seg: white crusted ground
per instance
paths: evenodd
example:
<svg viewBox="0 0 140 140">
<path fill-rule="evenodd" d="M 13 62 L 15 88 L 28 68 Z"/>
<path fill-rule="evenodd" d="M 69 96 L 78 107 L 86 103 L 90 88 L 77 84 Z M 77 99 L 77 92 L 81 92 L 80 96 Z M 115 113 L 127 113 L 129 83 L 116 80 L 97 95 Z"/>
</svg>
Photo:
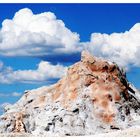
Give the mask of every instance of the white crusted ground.
<svg viewBox="0 0 140 140">
<path fill-rule="evenodd" d="M 51 104 L 51 102 L 47 104 L 46 104 L 45 108 L 34 108 L 33 110 L 30 108 L 26 110 L 27 114 L 23 120 L 26 127 L 27 133 L 23 133 L 17 134 L 16 133 L 10 134 L 10 132 L 13 128 L 15 126 L 10 124 L 12 124 L 12 112 L 16 112 L 22 110 L 20 107 L 24 106 L 24 104 L 27 104 L 27 100 L 25 100 L 25 96 L 24 96 L 14 105 L 10 107 L 8 107 L 9 109 L 6 114 L 10 114 L 10 118 L 9 121 L 0 121 L 0 130 L 1 134 L 6 132 L 8 134 L 3 134 L 0 136 L 15 136 L 13 135 L 20 136 L 66 136 L 73 135 L 71 136 L 85 135 L 106 136 L 135 136 L 139 136 L 140 124 L 140 118 L 139 114 L 135 113 L 134 110 L 131 110 L 131 120 L 133 121 L 129 121 L 127 117 L 125 121 L 118 120 L 118 126 L 120 130 L 110 130 L 110 126 L 108 126 L 102 122 L 97 119 L 96 118 L 92 113 L 93 107 L 91 103 L 89 98 L 81 99 L 85 93 L 88 89 L 84 89 L 84 90 L 81 95 L 75 102 L 72 106 L 73 106 L 71 111 L 64 109 L 60 104 L 60 102 L 56 102 L 55 104 Z M 39 91 L 43 91 L 40 93 L 42 94 L 45 88 L 46 89 L 47 88 L 43 87 L 36 90 L 29 91 L 32 92 L 37 92 L 39 95 Z M 32 95 L 27 98 L 31 99 L 35 98 L 35 94 L 29 94 Z M 136 93 L 136 97 L 138 97 L 140 93 Z M 106 132 L 111 132 L 106 134 L 100 134 Z M 130 127 L 132 129 L 125 130 L 123 130 L 128 128 Z M 7 129 L 6 128 L 7 125 L 10 125 Z M 77 107 L 79 110 L 76 111 Z M 0 117 L 1 119 L 3 116 Z"/>
</svg>

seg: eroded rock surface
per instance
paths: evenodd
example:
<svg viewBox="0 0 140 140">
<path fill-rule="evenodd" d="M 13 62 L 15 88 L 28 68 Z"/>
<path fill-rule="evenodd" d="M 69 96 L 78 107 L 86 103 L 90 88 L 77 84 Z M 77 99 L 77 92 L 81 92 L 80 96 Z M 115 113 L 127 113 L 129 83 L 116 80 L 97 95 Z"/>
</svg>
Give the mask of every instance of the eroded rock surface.
<svg viewBox="0 0 140 140">
<path fill-rule="evenodd" d="M 108 132 L 116 130 L 122 130 L 130 127 L 134 125 L 138 127 L 140 126 L 137 122 L 140 118 L 140 97 L 139 92 L 130 85 L 127 80 L 125 74 L 116 64 L 106 61 L 102 59 L 91 56 L 87 51 L 83 51 L 81 55 L 81 61 L 76 63 L 69 68 L 66 75 L 54 85 L 47 87 L 41 87 L 41 88 L 25 92 L 21 99 L 15 104 L 9 107 L 6 111 L 0 118 L 0 133 L 26 133 L 30 134 L 34 136 L 62 136 L 85 135 L 92 135 L 100 133 Z"/>
</svg>

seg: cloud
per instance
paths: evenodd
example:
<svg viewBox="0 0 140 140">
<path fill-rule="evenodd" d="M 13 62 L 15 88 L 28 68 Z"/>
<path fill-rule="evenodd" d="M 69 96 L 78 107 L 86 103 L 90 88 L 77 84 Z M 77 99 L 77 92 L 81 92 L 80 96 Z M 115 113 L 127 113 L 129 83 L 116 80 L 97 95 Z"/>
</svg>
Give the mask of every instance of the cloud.
<svg viewBox="0 0 140 140">
<path fill-rule="evenodd" d="M 1 70 L 3 66 L 3 62 L 1 60 L 0 62 L 0 70 Z"/>
<path fill-rule="evenodd" d="M 3 69 L 0 73 L 0 83 L 6 83 L 8 84 L 16 82 L 26 83 L 41 82 L 49 81 L 53 79 L 57 79 L 63 76 L 63 74 L 64 76 L 67 70 L 67 67 L 64 66 L 59 64 L 53 65 L 49 62 L 45 61 L 41 61 L 38 65 L 37 69 L 33 70 L 17 70 L 15 71 L 10 67 L 3 66 Z"/>
<path fill-rule="evenodd" d="M 78 52 L 81 50 L 81 44 L 79 43 L 80 39 L 78 34 L 74 32 L 67 28 L 62 20 L 57 19 L 54 13 L 50 12 L 46 12 L 38 14 L 33 14 L 33 13 L 30 9 L 26 8 L 24 8 L 15 13 L 13 19 L 5 19 L 2 24 L 2 27 L 0 31 L 0 55 L 11 56 L 41 56 L 51 54 L 56 54 Z"/>
<path fill-rule="evenodd" d="M 23 94 L 16 92 L 14 92 L 13 91 L 12 96 L 17 97 L 21 96 Z"/>
<path fill-rule="evenodd" d="M 23 94 L 16 92 L 12 92 L 14 93 L 0 93 L 0 97 L 17 97 L 22 95 Z"/>
<path fill-rule="evenodd" d="M 93 55 L 98 56 L 117 63 L 120 66 L 127 69 L 132 66 L 136 66 L 140 67 L 140 63 L 139 59 L 140 53 L 140 23 L 135 24 L 130 30 L 120 33 L 105 34 L 97 33 L 92 33 L 91 38 L 89 42 L 80 42 L 79 34 L 73 32 L 65 26 L 65 23 L 61 20 L 57 19 L 54 13 L 50 12 L 46 12 L 38 14 L 34 14 L 30 9 L 24 8 L 15 13 L 14 17 L 11 19 L 5 19 L 2 24 L 2 27 L 0 31 L 0 55 L 9 56 L 34 56 L 47 57 L 53 60 L 54 56 L 65 56 L 63 55 L 70 56 L 74 54 L 79 54 L 81 51 L 86 49 L 90 51 Z M 22 81 L 31 81 L 32 78 L 36 80 L 38 77 L 42 80 L 44 76 L 39 75 L 38 71 L 28 70 L 23 71 L 19 70 L 20 71 L 14 71 L 7 67 L 6 73 L 13 73 L 7 75 L 18 81 L 18 79 L 26 79 Z M 20 75 L 15 78 L 11 77 L 16 74 L 18 75 L 21 74 L 25 76 L 21 77 Z M 0 71 L 3 64 L 0 62 Z M 8 80 L 4 76 L 4 80 L 10 81 L 8 77 Z M 30 76 L 31 72 L 34 76 Z M 29 77 L 25 74 L 28 73 Z M 63 61 L 62 59 L 59 61 Z M 69 58 L 71 57 L 66 57 Z"/>
<path fill-rule="evenodd" d="M 129 31 L 125 31 L 124 33 L 113 33 L 109 35 L 110 34 L 93 33 L 91 36 L 91 40 L 87 45 L 87 47 L 94 55 L 105 58 L 111 61 L 113 61 L 120 65 L 122 67 L 128 68 L 131 65 L 140 67 L 140 59 L 139 61 L 140 56 L 140 23 L 136 23 Z"/>
</svg>

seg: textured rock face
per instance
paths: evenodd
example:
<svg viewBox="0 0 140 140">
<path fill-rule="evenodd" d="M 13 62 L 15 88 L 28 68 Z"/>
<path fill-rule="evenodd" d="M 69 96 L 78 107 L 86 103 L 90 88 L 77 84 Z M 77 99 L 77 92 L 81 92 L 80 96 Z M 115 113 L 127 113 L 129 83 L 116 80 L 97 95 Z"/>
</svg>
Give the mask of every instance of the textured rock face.
<svg viewBox="0 0 140 140">
<path fill-rule="evenodd" d="M 83 51 L 81 55 L 81 61 L 75 64 L 69 68 L 66 75 L 54 85 L 47 87 L 41 87 L 41 88 L 25 92 L 22 98 L 15 104 L 7 108 L 5 113 L 0 118 L 0 132 L 3 133 L 21 133 L 29 133 L 35 136 L 54 136 L 77 135 L 91 135 L 99 133 L 108 132 L 121 129 L 125 129 L 135 125 L 136 126 L 140 118 L 140 96 L 138 92 L 132 88 L 129 84 L 126 79 L 125 73 L 115 64 L 92 56 L 87 52 Z"/>
</svg>

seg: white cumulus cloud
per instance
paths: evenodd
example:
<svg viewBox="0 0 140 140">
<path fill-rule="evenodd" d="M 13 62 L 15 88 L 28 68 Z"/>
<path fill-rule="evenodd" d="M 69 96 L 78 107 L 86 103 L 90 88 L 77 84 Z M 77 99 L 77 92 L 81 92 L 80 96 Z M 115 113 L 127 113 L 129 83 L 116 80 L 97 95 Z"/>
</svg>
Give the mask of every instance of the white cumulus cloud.
<svg viewBox="0 0 140 140">
<path fill-rule="evenodd" d="M 50 81 L 50 80 L 62 77 L 64 74 L 65 76 L 66 70 L 67 72 L 67 67 L 64 66 L 59 64 L 55 65 L 53 65 L 49 62 L 45 61 L 41 61 L 38 65 L 37 69 L 33 70 L 18 70 L 14 71 L 11 67 L 3 66 L 3 70 L 1 71 L 0 72 L 0 83 L 8 83 L 6 84 L 11 83 L 17 82 L 28 83 L 39 82 Z"/>
<path fill-rule="evenodd" d="M 88 48 L 94 55 L 102 57 L 115 62 L 121 66 L 126 68 L 130 65 L 136 66 L 140 66 L 140 23 L 136 23 L 129 31 L 125 31 L 124 33 L 113 33 L 109 35 L 110 34 L 93 33 L 91 36 L 91 40 L 89 44 L 88 43 Z"/>
<path fill-rule="evenodd" d="M 30 9 L 24 8 L 15 13 L 14 17 L 11 19 L 5 19 L 2 24 L 0 31 L 0 55 L 9 56 L 37 56 L 52 55 L 59 54 L 80 52 L 85 49 L 88 49 L 93 55 L 105 58 L 109 60 L 117 63 L 118 65 L 127 69 L 131 66 L 129 65 L 140 67 L 140 62 L 139 58 L 140 54 L 140 23 L 135 24 L 130 30 L 120 33 L 105 34 L 97 33 L 92 33 L 90 42 L 80 42 L 79 34 L 73 32 L 65 26 L 65 23 L 61 20 L 57 19 L 54 13 L 50 12 L 46 12 L 38 14 L 34 14 Z M 17 75 L 22 72 L 24 76 L 23 80 L 26 76 L 25 72 L 30 75 L 31 72 L 34 76 L 34 80 L 39 75 L 36 71 L 28 70 L 22 71 L 18 70 L 18 71 L 12 73 L 12 75 L 16 73 Z M 0 71 L 3 64 L 0 61 Z M 8 67 L 6 71 L 12 71 Z M 30 76 L 25 79 L 31 79 Z M 15 78 L 20 79 L 18 76 Z M 39 66 L 38 69 L 39 72 Z"/>
<path fill-rule="evenodd" d="M 57 19 L 54 13 L 50 12 L 46 12 L 38 14 L 33 14 L 33 13 L 30 9 L 26 8 L 24 8 L 15 13 L 13 19 L 5 19 L 2 24 L 2 27 L 0 31 L 0 55 L 11 56 L 33 56 L 46 55 L 54 53 L 66 53 L 77 52 L 81 50 L 80 44 L 79 41 L 79 36 L 77 33 L 73 32 L 67 28 L 62 20 Z"/>
</svg>

